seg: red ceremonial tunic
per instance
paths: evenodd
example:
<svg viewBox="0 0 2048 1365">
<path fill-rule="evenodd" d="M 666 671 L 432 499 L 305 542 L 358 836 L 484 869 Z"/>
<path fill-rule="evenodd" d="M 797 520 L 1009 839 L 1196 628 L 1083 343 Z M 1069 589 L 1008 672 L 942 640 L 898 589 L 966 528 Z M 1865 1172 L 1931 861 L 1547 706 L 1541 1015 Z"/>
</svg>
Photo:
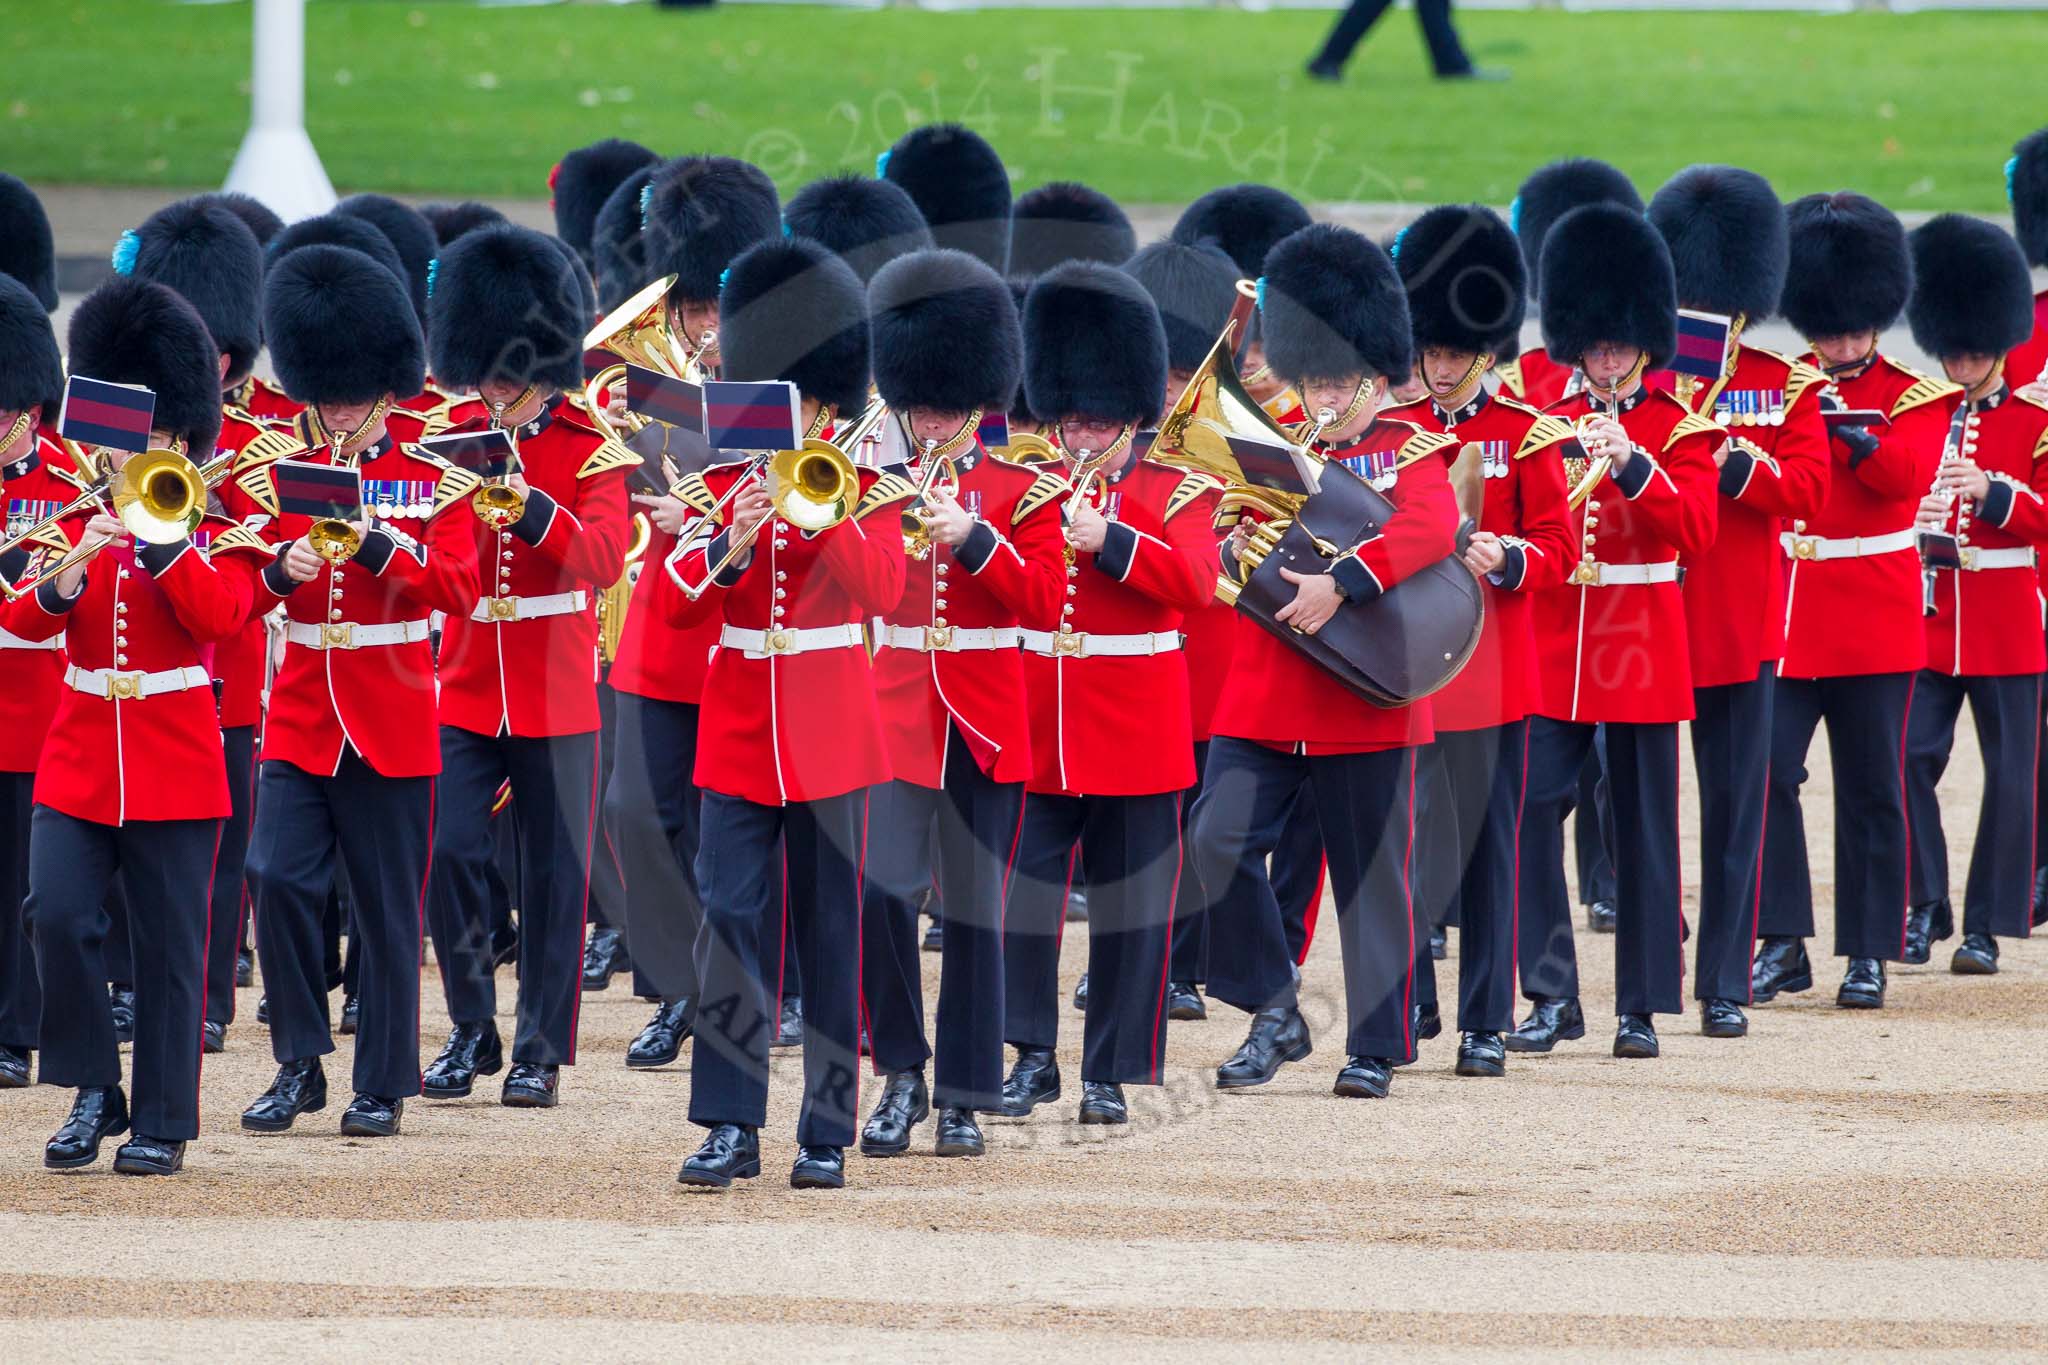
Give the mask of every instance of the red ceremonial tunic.
<svg viewBox="0 0 2048 1365">
<path fill-rule="evenodd" d="M 651 531 L 649 543 L 641 561 L 643 569 L 632 590 L 617 652 L 607 678 L 615 692 L 671 703 L 696 705 L 700 702 L 712 655 L 717 645 L 721 622 L 711 615 L 687 628 L 677 628 L 654 603 L 665 575 L 661 567 L 676 548 L 678 538 L 656 528 Z"/>
<path fill-rule="evenodd" d="M 1544 348 L 1539 346 L 1523 352 L 1513 360 L 1500 363 L 1496 367 L 1502 390 L 1510 396 L 1539 409 L 1547 409 L 1563 397 L 1575 372 L 1575 366 L 1561 364 L 1552 358 Z"/>
<path fill-rule="evenodd" d="M 1561 583 L 1577 558 L 1560 445 L 1573 439 L 1570 426 L 1510 397 L 1490 397 L 1481 392 L 1466 406 L 1449 415 L 1429 398 L 1393 410 L 1388 416 L 1454 439 L 1439 452 L 1448 470 L 1469 442 L 1481 444 L 1484 487 L 1479 529 L 1500 536 L 1508 560 L 1499 573 L 1481 578 L 1484 612 L 1481 637 L 1469 661 L 1449 683 L 1430 698 L 1435 730 L 1442 732 L 1495 727 L 1525 718 L 1536 705 L 1539 695 L 1533 613 L 1534 593 Z"/>
<path fill-rule="evenodd" d="M 2034 324 L 2031 336 L 2007 354 L 2004 377 L 2013 388 L 2019 389 L 2048 376 L 2048 290 L 2043 290 L 2034 299 Z"/>
<path fill-rule="evenodd" d="M 1959 499 L 1943 525 L 1959 539 L 1964 569 L 1934 571 L 1935 616 L 1926 618 L 1927 668 L 1957 676 L 2003 676 L 2036 674 L 2048 668 L 2036 571 L 2040 548 L 2048 538 L 2048 408 L 2015 396 L 2010 388 L 2005 388 L 1973 405 L 1966 419 L 1963 451 L 1987 473 L 1992 483 L 1983 500 Z"/>
<path fill-rule="evenodd" d="M 240 632 L 215 647 L 214 665 L 221 687 L 220 712 L 223 729 L 254 727 L 262 719 L 268 633 L 264 620 L 267 607 L 260 603 Z M 297 424 L 286 420 L 260 418 L 230 402 L 224 404 L 222 429 L 217 443 L 219 450 L 236 452 L 238 458 L 258 437 L 272 430 L 294 437 Z M 216 492 L 227 515 L 265 536 L 269 517 L 242 494 L 231 481 L 217 486 Z M 239 457 L 235 469 L 244 467 Z"/>
<path fill-rule="evenodd" d="M 1929 491 L 1961 389 L 1922 375 L 1879 355 L 1859 374 L 1834 386 L 1844 408 L 1889 413 L 1891 425 L 1872 429 L 1879 449 L 1853 466 L 1844 442 L 1830 438 L 1831 474 L 1826 502 L 1815 518 L 1795 522 L 1785 541 L 1791 555 L 1786 591 L 1786 644 L 1781 676 L 1798 679 L 1918 671 L 1927 661 L 1920 559 L 1910 534 L 1894 549 L 1880 553 L 1828 558 L 1822 539 L 1838 543 L 1911 532 L 1920 499 Z"/>
<path fill-rule="evenodd" d="M 1391 709 L 1375 706 L 1342 686 L 1334 677 L 1254 622 L 1240 623 L 1237 653 L 1217 708 L 1214 733 L 1309 755 L 1369 752 L 1427 743 L 1433 733 L 1429 700 Z M 1420 432 L 1412 423 L 1378 419 L 1352 444 L 1326 452 L 1377 485 L 1395 510 L 1378 534 L 1350 551 L 1333 565 L 1350 598 L 1343 611 L 1369 600 L 1453 552 L 1458 515 L 1441 452 L 1448 443 L 1442 436 Z"/>
<path fill-rule="evenodd" d="M 1625 470 L 1609 472 L 1570 518 L 1582 552 L 1564 584 L 1539 595 L 1535 615 L 1542 685 L 1540 715 L 1571 722 L 1666 723 L 1692 719 L 1694 704 L 1685 609 L 1675 569 L 1680 556 L 1702 553 L 1714 540 L 1718 497 L 1712 453 L 1726 437 L 1717 426 L 1690 413 L 1673 396 L 1643 386 L 1621 403 L 1620 421 L 1636 449 Z M 1554 404 L 1549 413 L 1573 424 L 1599 407 L 1584 392 Z"/>
<path fill-rule="evenodd" d="M 52 637 L 30 640 L 0 629 L 0 670 L 4 670 L 4 682 L 0 682 L 0 772 L 33 773 L 56 711 L 66 664 L 62 628 Z M 38 432 L 20 459 L 0 467 L 0 507 L 4 507 L 6 537 L 16 536 L 55 514 L 82 492 L 71 456 L 59 442 Z M 0 560 L 0 574 L 12 582 L 30 565 L 31 549 L 22 549 Z"/>
<path fill-rule="evenodd" d="M 258 376 L 252 375 L 238 388 L 227 393 L 227 401 L 231 406 L 240 408 L 254 417 L 271 421 L 291 422 L 304 411 L 304 406 L 292 400 L 284 392 Z"/>
</svg>

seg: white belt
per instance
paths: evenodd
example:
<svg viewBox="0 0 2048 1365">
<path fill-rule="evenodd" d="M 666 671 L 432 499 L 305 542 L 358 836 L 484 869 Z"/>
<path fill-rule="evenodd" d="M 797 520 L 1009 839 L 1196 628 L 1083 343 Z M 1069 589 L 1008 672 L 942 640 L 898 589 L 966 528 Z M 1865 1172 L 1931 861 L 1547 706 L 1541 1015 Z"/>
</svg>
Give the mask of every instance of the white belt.
<svg viewBox="0 0 2048 1365">
<path fill-rule="evenodd" d="M 590 602 L 586 592 L 578 590 L 573 592 L 534 596 L 512 596 L 480 598 L 472 612 L 470 620 L 480 622 L 498 622 L 535 619 L 583 612 Z"/>
<path fill-rule="evenodd" d="M 1915 529 L 1908 529 L 1875 536 L 1830 538 L 1784 532 L 1780 534 L 1781 545 L 1788 556 L 1799 560 L 1818 561 L 1879 556 L 1911 548 L 1917 543 Z"/>
<path fill-rule="evenodd" d="M 19 650 L 52 651 L 61 650 L 64 646 L 64 635 L 60 634 L 47 640 L 37 641 L 25 640 L 0 628 L 0 650 Z"/>
<path fill-rule="evenodd" d="M 863 628 L 858 622 L 813 628 L 783 628 L 759 630 L 726 625 L 721 627 L 719 641 L 720 647 L 740 649 L 746 658 L 757 659 L 777 655 L 792 655 L 820 650 L 865 647 L 866 638 Z"/>
<path fill-rule="evenodd" d="M 878 621 L 876 625 L 876 638 L 880 645 L 892 648 L 930 652 L 986 651 L 1017 648 L 1021 632 L 1016 627 L 960 628 L 949 626 L 916 627 L 886 624 Z"/>
<path fill-rule="evenodd" d="M 288 620 L 285 627 L 285 638 L 290 643 L 319 651 L 346 650 L 423 642 L 430 637 L 430 622 L 426 619 L 393 623 L 363 624 L 348 622 L 309 623 Z"/>
<path fill-rule="evenodd" d="M 1964 545 L 1960 550 L 1961 566 L 1964 571 L 1980 571 L 2017 568 L 2033 569 L 2037 562 L 2035 549 L 2030 546 L 1992 548 L 1988 549 Z"/>
<path fill-rule="evenodd" d="M 1027 650 L 1048 657 L 1128 657 L 1147 656 L 1176 651 L 1182 647 L 1179 632 L 1158 632 L 1118 635 L 1081 632 L 1054 633 L 1024 629 L 1021 633 L 1022 645 Z"/>
<path fill-rule="evenodd" d="M 1679 564 L 1675 561 L 1643 564 L 1627 563 L 1606 563 L 1598 561 L 1583 561 L 1574 565 L 1569 581 L 1572 585 L 1593 587 L 1631 585 L 1644 585 L 1676 582 L 1679 577 Z"/>
<path fill-rule="evenodd" d="M 205 668 L 194 666 L 156 672 L 130 672 L 107 669 L 84 669 L 74 664 L 66 668 L 65 683 L 76 691 L 108 700 L 130 700 L 165 694 L 181 692 L 209 686 L 211 681 Z"/>
</svg>

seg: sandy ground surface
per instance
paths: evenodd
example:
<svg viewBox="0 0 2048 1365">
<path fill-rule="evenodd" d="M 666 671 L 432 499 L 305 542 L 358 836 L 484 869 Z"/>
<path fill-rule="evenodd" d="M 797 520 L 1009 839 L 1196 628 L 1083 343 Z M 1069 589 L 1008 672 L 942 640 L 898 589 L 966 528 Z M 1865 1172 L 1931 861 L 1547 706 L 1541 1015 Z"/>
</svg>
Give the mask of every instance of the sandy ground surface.
<svg viewBox="0 0 2048 1365">
<path fill-rule="evenodd" d="M 1749 1039 L 1704 1040 L 1690 1018 L 1664 1018 L 1661 1061 L 1615 1061 L 1603 1019 L 1588 1039 L 1485 1082 L 1452 1076 L 1453 1037 L 1430 1042 L 1384 1103 L 1332 1098 L 1342 1010 L 1333 940 L 1321 939 L 1307 968 L 1318 1052 L 1257 1093 L 1219 1096 L 1209 1075 L 1242 1036 L 1243 1016 L 1219 1005 L 1208 1022 L 1173 1026 L 1168 1085 L 1132 1093 L 1135 1123 L 1119 1133 L 1076 1126 L 1079 1021 L 1063 1029 L 1068 1099 L 1022 1122 L 991 1121 L 986 1160 L 850 1159 L 850 1189 L 829 1195 L 787 1189 L 798 1058 L 778 1052 L 764 1178 L 722 1197 L 684 1193 L 672 1176 L 698 1135 L 684 1120 L 688 1069 L 629 1074 L 619 1059 L 648 1012 L 622 981 L 585 1003 L 581 1056 L 553 1113 L 504 1110 L 491 1084 L 460 1104 L 411 1106 L 400 1140 L 341 1139 L 336 1105 L 283 1137 L 243 1135 L 234 1119 L 273 1066 L 247 991 L 226 1052 L 205 1068 L 205 1136 L 171 1182 L 42 1171 L 39 1148 L 69 1103 L 52 1088 L 0 1093 L 0 1359 L 435 1356 L 666 1359 L 682 1351 L 789 1358 L 1292 1358 L 1771 1359 L 1878 1354 L 2013 1360 L 2048 1353 L 2047 943 L 2009 944 L 1998 978 L 1954 978 L 1945 963 L 1896 970 L 1888 1009 L 1872 1016 L 1832 1008 L 1839 964 L 1823 960 L 1818 990 L 1755 1010 Z M 1580 935 L 1590 1015 L 1611 1001 L 1611 940 Z M 1978 770 L 1967 730 L 1947 786 L 1951 813 L 1972 810 Z M 1819 877 L 1830 878 L 1823 761 L 1808 805 Z M 427 1055 L 446 1025 L 429 989 Z M 1081 969 L 1080 935 L 1068 935 L 1066 986 Z M 1969 829 L 1954 831 L 1960 882 Z M 347 1039 L 328 1075 L 346 1076 Z"/>
</svg>

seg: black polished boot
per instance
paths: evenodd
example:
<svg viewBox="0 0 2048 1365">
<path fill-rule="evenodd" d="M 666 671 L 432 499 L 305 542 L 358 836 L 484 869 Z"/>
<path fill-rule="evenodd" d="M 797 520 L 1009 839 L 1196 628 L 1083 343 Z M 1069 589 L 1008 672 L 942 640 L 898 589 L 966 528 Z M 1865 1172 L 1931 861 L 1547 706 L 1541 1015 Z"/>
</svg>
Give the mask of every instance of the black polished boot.
<svg viewBox="0 0 2048 1365">
<path fill-rule="evenodd" d="M 1962 975 L 1989 975 L 1998 973 L 1999 951 L 1995 937 L 1987 934 L 1966 934 L 1962 943 L 1952 956 L 1950 967 L 1952 973 Z"/>
<path fill-rule="evenodd" d="M 501 1104 L 507 1107 L 524 1108 L 554 1108 L 559 1101 L 559 1066 L 554 1064 L 514 1062 L 507 1074 L 501 1093 Z"/>
<path fill-rule="evenodd" d="M 1003 1086 L 1002 1114 L 1007 1117 L 1020 1118 L 1028 1115 L 1038 1105 L 1056 1100 L 1061 1096 L 1061 1080 L 1055 1052 L 1050 1048 L 1019 1047 L 1015 1063 Z"/>
<path fill-rule="evenodd" d="M 84 1167 L 97 1161 L 103 1139 L 128 1131 L 129 1113 L 121 1086 L 103 1087 L 84 1087 L 79 1090 L 67 1120 L 46 1143 L 44 1163 L 47 1168 L 60 1170 Z"/>
<path fill-rule="evenodd" d="M 358 1033 L 360 1025 L 360 1001 L 357 995 L 350 993 L 344 995 L 342 1009 L 336 1031 L 339 1035 L 352 1036 Z"/>
<path fill-rule="evenodd" d="M 1813 986 L 1812 968 L 1801 938 L 1787 936 L 1769 936 L 1760 940 L 1753 959 L 1751 999 L 1753 1004 L 1768 1003 L 1781 993 L 1792 994 L 1805 992 Z"/>
<path fill-rule="evenodd" d="M 760 1156 L 758 1132 L 755 1128 L 734 1124 L 720 1124 L 710 1129 L 699 1148 L 685 1160 L 678 1174 L 678 1184 L 701 1189 L 726 1189 L 734 1180 L 756 1178 L 760 1172 Z"/>
<path fill-rule="evenodd" d="M 1837 996 L 1837 1006 L 1846 1009 L 1879 1009 L 1883 1007 L 1886 982 L 1885 968 L 1881 960 L 1873 958 L 1851 958 Z"/>
<path fill-rule="evenodd" d="M 839 1189 L 844 1187 L 844 1149 L 838 1146 L 816 1145 L 801 1145 L 790 1175 L 790 1186 L 795 1189 Z"/>
<path fill-rule="evenodd" d="M 1626 1014 L 1619 1016 L 1612 1054 L 1618 1058 L 1635 1059 L 1655 1058 L 1661 1055 L 1652 1017 L 1647 1014 Z"/>
<path fill-rule="evenodd" d="M 1435 961 L 1446 961 L 1448 950 L 1447 931 L 1441 927 L 1431 929 L 1428 942 L 1431 959 Z"/>
<path fill-rule="evenodd" d="M 1561 999 L 1541 998 L 1534 1001 L 1530 1014 L 1503 1040 L 1506 1050 L 1531 1053 L 1549 1053 L 1558 1042 L 1582 1039 L 1585 1035 L 1584 1017 L 1578 1000 L 1574 998 Z"/>
<path fill-rule="evenodd" d="M 456 1099 L 470 1095 L 477 1075 L 495 1075 L 503 1066 L 503 1049 L 495 1022 L 456 1024 L 436 1059 L 423 1074 L 423 1095 L 431 1099 Z"/>
<path fill-rule="evenodd" d="M 27 1087 L 31 1082 L 31 1056 L 27 1051 L 0 1046 L 0 1089 Z"/>
<path fill-rule="evenodd" d="M 1914 965 L 1925 964 L 1930 960 L 1932 943 L 1952 936 L 1954 928 L 1952 907 L 1946 897 L 1938 901 L 1914 905 L 1908 911 L 1902 958 L 1903 962 Z"/>
<path fill-rule="evenodd" d="M 1393 1067 L 1389 1059 L 1352 1055 L 1338 1074 L 1333 1087 L 1333 1094 L 1347 1098 L 1385 1098 L 1390 1091 Z"/>
<path fill-rule="evenodd" d="M 1251 1088 L 1271 1081 L 1283 1064 L 1305 1058 L 1312 1053 L 1312 1042 L 1306 1020 L 1295 1006 L 1282 1006 L 1259 1011 L 1254 1015 L 1246 1038 L 1231 1058 L 1218 1068 L 1216 1080 L 1217 1089 Z"/>
<path fill-rule="evenodd" d="M 1489 1031 L 1467 1031 L 1462 1034 L 1454 1070 L 1457 1075 L 1477 1077 L 1498 1077 L 1505 1075 L 1505 1046 L 1500 1033 Z"/>
<path fill-rule="evenodd" d="M 1747 1020 L 1740 1004 L 1730 999 L 1704 999 L 1699 1002 L 1701 1033 L 1705 1036 L 1715 1038 L 1740 1038 L 1747 1034 Z"/>
<path fill-rule="evenodd" d="M 131 988 L 112 986 L 109 990 L 116 1044 L 132 1044 L 134 1037 L 136 1010 L 136 992 Z"/>
<path fill-rule="evenodd" d="M 804 1020 L 801 996 L 790 994 L 782 997 L 780 1004 L 777 1031 L 770 1047 L 778 1049 L 800 1047 L 804 1039 Z"/>
<path fill-rule="evenodd" d="M 964 1157 L 985 1155 L 985 1143 L 982 1132 L 972 1110 L 966 1107 L 946 1106 L 939 1113 L 936 1128 L 935 1156 L 944 1157 Z"/>
<path fill-rule="evenodd" d="M 1072 1008 L 1077 1012 L 1085 1014 L 1087 1006 L 1088 988 L 1088 974 L 1084 971 L 1079 980 L 1072 998 Z"/>
<path fill-rule="evenodd" d="M 929 1094 L 922 1069 L 891 1072 L 885 1079 L 881 1096 L 862 1130 L 860 1144 L 863 1155 L 877 1157 L 901 1155 L 909 1150 L 913 1129 L 930 1115 Z"/>
<path fill-rule="evenodd" d="M 1615 932 L 1618 919 L 1618 909 L 1615 900 L 1604 898 L 1590 903 L 1587 908 L 1587 922 L 1589 930 L 1595 933 L 1610 934 Z"/>
<path fill-rule="evenodd" d="M 1128 1109 L 1121 1084 L 1084 1081 L 1078 1117 L 1081 1124 L 1095 1126 L 1106 1125 L 1111 1126 L 1128 1124 L 1129 1120 Z"/>
<path fill-rule="evenodd" d="M 623 936 L 617 929 L 600 926 L 593 930 L 587 943 L 583 960 L 581 988 L 586 994 L 607 990 L 613 975 L 630 970 L 631 965 L 626 952 Z"/>
<path fill-rule="evenodd" d="M 340 1121 L 340 1130 L 343 1135 L 380 1137 L 397 1135 L 400 1130 L 403 1108 L 403 1099 L 377 1096 L 359 1092 L 345 1110 Z"/>
<path fill-rule="evenodd" d="M 136 1176 L 170 1176 L 182 1169 L 186 1145 L 185 1141 L 151 1136 L 137 1133 L 118 1149 L 112 1168 L 118 1174 Z"/>
<path fill-rule="evenodd" d="M 224 1053 L 226 1024 L 219 1021 L 208 1020 L 202 1022 L 202 1054 L 207 1055 Z"/>
<path fill-rule="evenodd" d="M 921 941 L 921 951 L 928 953 L 938 953 L 943 950 L 944 922 L 934 917 L 928 924 Z"/>
<path fill-rule="evenodd" d="M 1169 982 L 1168 993 L 1168 1016 L 1171 1021 L 1198 1021 L 1207 1019 L 1205 1002 L 1196 984 L 1191 981 Z"/>
<path fill-rule="evenodd" d="M 252 951 L 242 948 L 237 955 L 234 976 L 234 983 L 237 988 L 248 988 L 253 986 L 255 966 Z"/>
<path fill-rule="evenodd" d="M 241 1126 L 249 1131 L 274 1133 L 289 1130 L 299 1115 L 323 1111 L 329 1097 L 321 1059 L 315 1057 L 288 1062 L 281 1065 L 268 1089 L 246 1108 L 241 1115 Z"/>
<path fill-rule="evenodd" d="M 685 999 L 660 1004 L 651 1019 L 629 1047 L 625 1060 L 627 1068 L 636 1069 L 657 1068 L 673 1064 L 678 1060 L 682 1043 L 691 1033 L 691 1001 Z"/>
</svg>

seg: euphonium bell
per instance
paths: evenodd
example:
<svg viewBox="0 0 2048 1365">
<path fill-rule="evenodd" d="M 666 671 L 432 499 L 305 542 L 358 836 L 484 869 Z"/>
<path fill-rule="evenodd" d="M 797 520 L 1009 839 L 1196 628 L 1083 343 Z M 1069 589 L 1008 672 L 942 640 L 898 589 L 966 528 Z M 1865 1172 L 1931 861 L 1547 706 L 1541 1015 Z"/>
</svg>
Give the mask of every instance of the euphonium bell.
<svg viewBox="0 0 2048 1365">
<path fill-rule="evenodd" d="M 600 400 L 601 392 L 623 381 L 628 363 L 678 378 L 692 377 L 692 357 L 671 330 L 665 296 L 677 277 L 671 274 L 643 288 L 600 321 L 583 340 L 584 350 L 603 350 L 619 358 L 620 363 L 609 365 L 588 380 L 584 390 L 584 404 L 602 433 L 617 442 L 645 427 L 645 419 L 634 419 L 631 430 L 623 432 L 611 420 Z"/>
</svg>

